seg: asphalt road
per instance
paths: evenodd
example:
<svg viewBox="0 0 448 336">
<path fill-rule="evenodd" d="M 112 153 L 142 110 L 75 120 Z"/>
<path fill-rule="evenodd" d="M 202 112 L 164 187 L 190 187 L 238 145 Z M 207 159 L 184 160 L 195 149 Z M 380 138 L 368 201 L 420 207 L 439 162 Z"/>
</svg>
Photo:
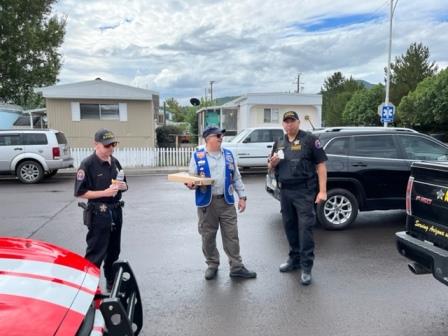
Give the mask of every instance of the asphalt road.
<svg viewBox="0 0 448 336">
<path fill-rule="evenodd" d="M 165 176 L 129 176 L 130 190 L 123 196 L 126 202 L 122 249 L 122 258 L 129 260 L 138 278 L 144 306 L 144 335 L 214 335 L 272 336 L 277 335 L 347 336 L 370 335 L 447 335 L 448 295 L 447 288 L 428 275 L 414 276 L 407 269 L 407 262 L 395 249 L 394 232 L 402 230 L 405 218 L 403 211 L 373 212 L 360 215 L 353 228 L 340 232 L 316 230 L 316 255 L 312 286 L 302 287 L 299 283 L 299 273 L 283 274 L 278 271 L 278 265 L 286 259 L 288 249 L 282 228 L 278 202 L 264 192 L 264 175 L 244 175 L 248 193 L 248 210 L 239 216 L 241 251 L 246 266 L 258 272 L 258 279 L 241 281 L 229 279 L 227 257 L 221 252 L 221 266 L 216 280 L 205 282 L 203 275 L 206 267 L 201 251 L 193 193 L 180 184 L 168 182 Z M 0 235 L 30 237 L 55 243 L 83 254 L 85 245 L 84 239 L 86 231 L 81 222 L 81 210 L 73 196 L 73 180 L 66 178 L 56 177 L 38 185 L 23 185 L 12 179 L 0 179 Z"/>
</svg>

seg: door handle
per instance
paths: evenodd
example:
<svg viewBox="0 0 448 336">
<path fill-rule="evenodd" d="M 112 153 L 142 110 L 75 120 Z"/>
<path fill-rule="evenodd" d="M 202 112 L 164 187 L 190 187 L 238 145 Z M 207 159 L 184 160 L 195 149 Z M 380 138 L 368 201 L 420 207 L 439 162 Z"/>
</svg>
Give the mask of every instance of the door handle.
<svg viewBox="0 0 448 336">
<path fill-rule="evenodd" d="M 355 167 L 367 167 L 367 164 L 366 164 L 362 162 L 356 162 L 358 163 L 353 163 L 352 166 Z"/>
<path fill-rule="evenodd" d="M 267 148 L 272 148 L 274 146 L 270 145 L 267 145 Z"/>
<path fill-rule="evenodd" d="M 13 149 L 15 150 L 22 150 L 24 149 L 20 147 L 16 147 L 16 148 Z"/>
</svg>

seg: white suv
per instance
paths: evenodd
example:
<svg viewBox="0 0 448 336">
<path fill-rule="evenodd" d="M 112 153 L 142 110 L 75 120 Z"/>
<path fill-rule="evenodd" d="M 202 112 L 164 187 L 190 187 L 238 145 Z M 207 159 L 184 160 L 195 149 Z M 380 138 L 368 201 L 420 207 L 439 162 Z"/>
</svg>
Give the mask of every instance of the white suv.
<svg viewBox="0 0 448 336">
<path fill-rule="evenodd" d="M 279 126 L 280 127 L 260 127 L 248 128 L 243 130 L 229 142 L 224 142 L 222 146 L 232 151 L 237 158 L 238 166 L 244 168 L 263 167 L 267 168 L 267 159 L 272 150 L 273 142 L 284 136 L 283 128 Z"/>
<path fill-rule="evenodd" d="M 65 135 L 60 131 L 49 129 L 9 129 L 7 130 L 0 130 L 0 174 L 12 174 L 17 176 L 21 182 L 30 184 L 40 182 L 44 176 L 53 176 L 57 173 L 58 169 L 73 167 L 73 159 L 70 155 L 70 150 Z"/>
</svg>

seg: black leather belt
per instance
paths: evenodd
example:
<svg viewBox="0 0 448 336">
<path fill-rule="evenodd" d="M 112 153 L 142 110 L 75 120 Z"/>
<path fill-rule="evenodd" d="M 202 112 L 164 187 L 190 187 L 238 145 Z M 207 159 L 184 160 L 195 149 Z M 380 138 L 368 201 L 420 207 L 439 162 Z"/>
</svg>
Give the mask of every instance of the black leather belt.
<svg viewBox="0 0 448 336">
<path fill-rule="evenodd" d="M 112 203 L 93 202 L 91 202 L 88 204 L 94 208 L 92 209 L 98 210 L 102 212 L 105 212 L 106 209 L 114 209 L 124 207 L 124 201 L 118 201 L 120 202 Z"/>
<path fill-rule="evenodd" d="M 213 198 L 220 199 L 224 198 L 224 195 L 222 194 L 220 195 L 213 195 L 212 194 Z"/>
</svg>

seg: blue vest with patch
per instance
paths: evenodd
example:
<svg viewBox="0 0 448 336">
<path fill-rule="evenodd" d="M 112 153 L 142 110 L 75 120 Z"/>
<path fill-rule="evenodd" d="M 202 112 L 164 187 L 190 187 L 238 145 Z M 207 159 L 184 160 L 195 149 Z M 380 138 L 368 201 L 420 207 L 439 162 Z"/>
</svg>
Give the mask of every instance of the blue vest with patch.
<svg viewBox="0 0 448 336">
<path fill-rule="evenodd" d="M 234 204 L 235 200 L 233 194 L 233 177 L 235 168 L 235 164 L 232 152 L 224 148 L 223 149 L 224 156 L 225 162 L 225 172 L 224 195 L 225 201 L 230 205 Z M 194 157 L 197 169 L 197 175 L 204 177 L 211 177 L 208 161 L 206 157 L 206 152 L 204 147 L 199 149 L 194 152 Z M 211 184 L 207 186 L 202 186 L 197 188 L 195 196 L 196 200 L 196 207 L 205 207 L 211 204 L 212 196 L 212 189 Z"/>
</svg>

